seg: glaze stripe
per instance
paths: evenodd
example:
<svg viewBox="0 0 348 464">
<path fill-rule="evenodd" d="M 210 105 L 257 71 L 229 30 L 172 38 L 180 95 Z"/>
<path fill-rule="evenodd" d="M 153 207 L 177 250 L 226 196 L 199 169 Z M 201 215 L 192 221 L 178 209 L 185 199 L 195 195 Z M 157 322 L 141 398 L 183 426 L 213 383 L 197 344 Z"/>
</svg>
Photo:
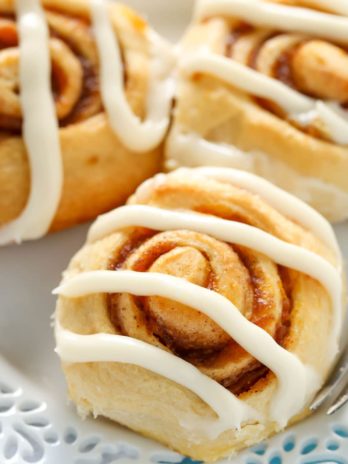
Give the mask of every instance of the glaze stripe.
<svg viewBox="0 0 348 464">
<path fill-rule="evenodd" d="M 195 12 L 195 19 L 200 20 L 213 15 L 224 15 L 235 16 L 249 23 L 262 27 L 266 27 L 280 29 L 291 32 L 299 32 L 322 38 L 323 37 L 344 43 L 348 43 L 348 19 L 344 17 L 340 17 L 333 14 L 325 13 L 306 8 L 282 5 L 259 0 L 200 0 L 197 4 Z M 336 11 L 344 14 L 348 14 L 348 8 L 346 3 L 336 1 L 336 5 L 332 4 L 331 0 L 325 1 L 321 0 L 321 6 L 330 9 L 331 5 Z"/>
<path fill-rule="evenodd" d="M 101 87 L 103 102 L 112 128 L 125 146 L 136 152 L 143 152 L 155 148 L 162 140 L 168 128 L 171 103 L 174 92 L 174 82 L 170 74 L 170 67 L 162 69 L 168 59 L 168 50 L 158 37 L 153 34 L 148 33 L 152 49 L 152 59 L 150 73 L 150 80 L 148 101 L 149 105 L 147 119 L 143 122 L 135 115 L 130 107 L 125 94 L 124 83 L 124 74 L 120 48 L 108 11 L 108 3 L 104 0 L 90 0 L 94 31 L 100 59 Z"/>
<path fill-rule="evenodd" d="M 182 64 L 182 71 L 186 74 L 191 75 L 197 73 L 205 73 L 211 75 L 220 79 L 228 84 L 232 85 L 255 96 L 268 99 L 276 103 L 287 113 L 289 117 L 302 122 L 305 127 L 318 117 L 325 123 L 326 129 L 335 142 L 343 145 L 348 144 L 348 119 L 345 119 L 339 112 L 329 105 L 319 100 L 315 100 L 305 96 L 279 81 L 275 79 L 260 73 L 233 60 L 210 53 L 199 53 L 184 60 Z"/>
<path fill-rule="evenodd" d="M 319 189 L 322 193 L 325 205 L 326 214 L 331 215 L 330 204 L 335 203 L 336 207 L 342 211 L 348 203 L 348 195 L 339 187 L 310 175 L 299 174 L 295 169 L 279 158 L 255 149 L 244 151 L 232 145 L 222 142 L 217 142 L 206 139 L 199 133 L 189 132 L 179 127 L 173 127 L 166 143 L 166 155 L 165 168 L 172 173 L 182 165 L 194 170 L 202 166 L 210 167 L 214 166 L 223 168 L 227 171 L 231 169 L 245 170 L 266 177 L 269 181 L 280 185 L 287 179 L 287 183 L 293 192 L 293 196 L 297 195 L 309 201 L 317 196 Z M 333 252 L 336 248 L 337 260 L 341 267 L 342 259 L 333 230 L 328 221 L 324 220 L 329 230 L 329 235 L 324 232 L 326 226 L 318 235 L 322 241 L 329 244 L 329 236 L 333 236 L 332 246 Z M 312 230 L 313 225 L 303 223 L 305 228 Z M 284 210 L 286 216 L 291 217 L 290 213 Z M 298 222 L 295 211 L 294 221 Z M 262 197 L 262 192 L 255 192 Z M 143 187 L 138 190 L 142 191 Z"/>
<path fill-rule="evenodd" d="M 348 5 L 346 0 L 315 0 L 315 5 L 317 5 L 320 9 L 320 7 L 339 14 L 348 16 Z"/>
<path fill-rule="evenodd" d="M 20 97 L 23 115 L 23 136 L 29 160 L 31 180 L 31 189 L 27 203 L 23 211 L 17 219 L 0 228 L 0 246 L 14 241 L 18 243 L 25 239 L 34 239 L 42 237 L 48 230 L 57 210 L 60 201 L 63 182 L 63 169 L 61 157 L 58 123 L 51 88 L 51 61 L 49 49 L 49 33 L 44 12 L 41 7 L 39 0 L 16 1 L 16 11 L 19 25 L 20 53 L 20 85 L 21 93 Z"/>
<path fill-rule="evenodd" d="M 301 363 L 296 356 L 283 348 L 265 331 L 246 319 L 232 303 L 222 295 L 179 278 L 163 274 L 128 271 L 95 271 L 80 274 L 64 282 L 54 293 L 73 298 L 96 293 L 128 293 L 141 296 L 161 296 L 191 307 L 205 314 L 226 331 L 233 339 L 277 376 L 279 383 L 279 387 L 271 408 L 271 417 L 280 424 L 285 425 L 291 416 L 302 408 L 308 394 L 312 393 L 313 386 L 317 387 L 318 380 L 312 370 Z M 127 357 L 114 359 L 109 351 L 112 345 L 124 336 L 116 336 L 115 342 L 105 343 L 103 349 L 96 354 L 97 344 L 91 344 L 88 352 L 83 346 L 83 335 L 80 342 L 63 349 L 66 337 L 64 332 L 58 332 L 58 352 L 63 360 L 70 362 L 115 361 L 127 362 Z M 145 358 L 145 367 L 143 363 L 143 350 L 138 350 L 135 361 L 140 365 L 158 373 L 158 364 L 167 377 L 182 385 L 180 366 L 183 360 L 172 355 L 170 364 L 166 364 L 170 359 L 160 355 L 166 351 L 143 343 L 142 349 L 147 345 L 152 353 L 156 352 L 156 357 L 151 360 L 150 352 Z M 195 392 L 210 404 L 211 400 L 218 392 L 211 396 L 207 393 L 212 380 L 208 377 L 201 374 L 183 385 Z M 238 421 L 234 418 L 234 426 L 240 425 L 240 417 L 247 417 L 248 407 L 242 415 L 238 410 Z M 223 401 L 219 410 L 214 409 L 220 416 L 223 411 Z M 177 373 L 174 380 L 171 372 Z M 232 397 L 237 400 L 231 393 L 225 390 Z M 229 401 L 225 406 L 231 405 Z M 202 391 L 206 392 L 202 397 Z"/>
<path fill-rule="evenodd" d="M 326 219 L 310 206 L 296 197 L 281 189 L 265 179 L 251 173 L 231 168 L 230 169 L 215 167 L 199 167 L 194 169 L 181 168 L 170 175 L 177 176 L 185 175 L 192 176 L 202 176 L 216 180 L 220 180 L 245 189 L 250 192 L 258 195 L 279 212 L 293 221 L 308 229 L 327 245 L 331 249 L 335 252 L 336 257 L 339 261 L 341 258 L 339 247 L 335 234 L 330 224 Z"/>
<path fill-rule="evenodd" d="M 284 110 L 290 114 L 296 114 L 310 111 L 313 107 L 313 100 L 290 88 L 281 82 L 275 79 L 260 73 L 246 66 L 228 58 L 210 53 L 199 53 L 186 58 L 182 63 L 182 70 L 189 75 L 201 72 L 212 75 L 253 95 L 275 101 Z"/>
</svg>

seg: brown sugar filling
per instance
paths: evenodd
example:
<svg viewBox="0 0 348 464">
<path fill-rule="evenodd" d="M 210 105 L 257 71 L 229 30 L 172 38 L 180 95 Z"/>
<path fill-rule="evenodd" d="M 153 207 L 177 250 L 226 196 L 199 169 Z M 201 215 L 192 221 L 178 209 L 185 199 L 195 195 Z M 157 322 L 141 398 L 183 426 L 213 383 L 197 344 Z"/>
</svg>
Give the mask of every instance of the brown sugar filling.
<svg viewBox="0 0 348 464">
<path fill-rule="evenodd" d="M 312 98 L 316 98 L 316 96 L 299 88 L 295 80 L 292 67 L 294 57 L 303 44 L 309 43 L 312 39 L 305 39 L 279 54 L 272 71 L 272 76 L 286 85 Z M 227 57 L 233 59 L 233 50 L 238 41 L 245 35 L 256 30 L 253 26 L 244 22 L 241 22 L 232 28 L 226 40 L 225 53 Z M 259 54 L 263 47 L 266 41 L 281 34 L 280 32 L 272 31 L 252 49 L 247 60 L 247 65 L 253 69 L 257 70 L 257 61 Z M 274 102 L 265 98 L 253 97 L 253 100 L 261 107 L 282 119 L 287 119 L 286 113 Z M 330 136 L 317 128 L 313 126 L 304 127 L 291 120 L 287 121 L 298 129 L 306 133 L 311 136 L 321 140 L 331 142 Z M 343 109 L 347 109 L 348 105 L 348 101 L 339 103 Z M 347 53 L 346 49 L 339 45 L 338 47 Z"/>
<path fill-rule="evenodd" d="M 233 340 L 226 334 L 222 334 L 221 341 L 218 337 L 215 344 L 207 346 L 203 343 L 201 346 L 194 343 L 191 348 L 185 331 L 166 325 L 166 321 L 155 315 L 151 309 L 152 303 L 148 297 L 136 297 L 128 295 L 132 304 L 142 316 L 142 320 L 136 324 L 145 325 L 145 330 L 149 333 L 166 349 L 178 356 L 193 364 L 204 372 L 205 368 L 213 368 L 215 364 L 219 365 L 227 356 L 231 356 L 231 362 L 244 360 L 244 367 L 235 374 L 220 378 L 219 382 L 234 393 L 239 394 L 249 390 L 261 379 L 265 378 L 269 374 L 269 370 L 247 353 Z M 150 243 L 152 239 L 156 238 L 157 232 L 146 229 L 136 229 L 121 249 L 110 261 L 109 268 L 113 270 L 129 269 L 139 272 L 148 272 L 155 263 L 168 254 L 185 246 L 181 243 L 160 241 L 153 247 L 149 245 L 145 254 L 138 254 L 139 248 Z M 271 308 L 271 301 L 267 300 L 257 269 L 254 265 L 252 252 L 241 247 L 229 246 L 238 257 L 245 271 L 248 275 L 248 284 L 252 291 L 252 308 L 249 320 L 263 329 L 268 330 L 269 322 L 273 317 Z M 292 285 L 288 270 L 278 266 L 279 283 L 282 296 L 282 311 L 273 336 L 280 345 L 284 345 L 290 328 L 292 302 L 291 297 Z M 117 332 L 125 335 L 129 335 L 122 322 L 122 314 L 127 308 L 120 294 L 109 294 L 107 298 L 109 316 Z M 216 271 L 207 254 L 201 253 L 207 265 L 207 271 L 200 285 L 220 293 Z M 180 318 L 181 305 L 175 302 L 170 302 L 173 308 L 173 317 Z M 204 327 L 205 321 L 197 317 L 197 333 Z M 135 256 L 131 268 L 128 264 L 130 258 Z M 222 330 L 217 326 L 215 330 Z"/>
<path fill-rule="evenodd" d="M 67 37 L 62 35 L 50 23 L 50 37 L 63 43 L 79 63 L 82 73 L 82 84 L 80 92 L 76 101 L 74 101 L 69 112 L 59 119 L 59 127 L 65 127 L 83 121 L 103 111 L 103 107 L 100 94 L 99 73 L 99 63 L 93 61 L 83 53 L 84 43 L 75 43 Z M 14 15 L 0 13 L 0 53 L 4 51 L 18 48 L 18 42 L 17 23 Z M 10 105 L 6 98 L 0 98 L 0 131 L 4 136 L 21 134 L 22 128 L 22 117 L 19 110 L 11 114 L 8 109 Z M 65 98 L 64 91 L 68 81 L 73 76 L 68 76 L 66 67 L 60 65 L 59 61 L 52 60 L 52 72 L 51 77 L 52 93 L 56 104 L 60 98 Z M 60 10 L 48 9 L 47 13 L 54 13 L 61 20 L 76 21 L 76 27 L 84 32 L 80 36 L 80 42 L 86 37 L 94 39 L 88 18 L 71 16 Z M 2 74 L 12 73 L 11 78 L 4 84 L 11 87 L 11 91 L 19 102 L 20 87 L 14 83 L 18 81 L 18 72 L 5 67 L 10 65 L 6 63 L 0 63 L 0 80 Z M 121 50 L 122 58 L 124 63 L 124 51 Z M 125 70 L 124 77 L 126 83 L 127 75 Z"/>
</svg>

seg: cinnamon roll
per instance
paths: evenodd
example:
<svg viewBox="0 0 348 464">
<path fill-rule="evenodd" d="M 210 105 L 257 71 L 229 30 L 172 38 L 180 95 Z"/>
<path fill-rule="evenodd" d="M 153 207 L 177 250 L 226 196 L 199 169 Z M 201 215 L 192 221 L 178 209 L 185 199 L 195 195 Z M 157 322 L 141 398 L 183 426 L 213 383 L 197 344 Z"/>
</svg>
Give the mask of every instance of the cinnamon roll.
<svg viewBox="0 0 348 464">
<path fill-rule="evenodd" d="M 151 30 L 145 21 L 127 7 L 98 0 L 31 0 L 24 2 L 0 0 L 0 244 L 41 237 L 49 230 L 57 230 L 87 220 L 124 202 L 137 185 L 160 169 L 162 142 L 168 125 L 172 91 L 170 73 L 174 62 L 168 45 Z"/>
<path fill-rule="evenodd" d="M 348 10 L 344 2 L 332 2 L 327 0 L 298 1 L 294 0 L 199 0 L 197 6 L 194 21 L 182 42 L 180 82 L 176 102 L 175 121 L 167 145 L 167 162 L 170 169 L 181 166 L 220 165 L 245 169 L 265 177 L 311 204 L 330 220 L 337 221 L 348 218 L 348 114 L 347 110 L 348 100 Z"/>
<path fill-rule="evenodd" d="M 326 220 L 305 203 L 253 174 L 231 169 L 212 168 L 182 169 L 169 174 L 160 174 L 144 183 L 126 205 L 100 217 L 92 227 L 85 245 L 72 260 L 61 285 L 55 292 L 59 296 L 55 320 L 57 352 L 61 359 L 70 395 L 81 415 L 105 416 L 195 459 L 214 460 L 262 440 L 309 413 L 307 406 L 324 381 L 336 355 L 343 317 L 343 294 L 341 257 L 332 228 Z"/>
</svg>

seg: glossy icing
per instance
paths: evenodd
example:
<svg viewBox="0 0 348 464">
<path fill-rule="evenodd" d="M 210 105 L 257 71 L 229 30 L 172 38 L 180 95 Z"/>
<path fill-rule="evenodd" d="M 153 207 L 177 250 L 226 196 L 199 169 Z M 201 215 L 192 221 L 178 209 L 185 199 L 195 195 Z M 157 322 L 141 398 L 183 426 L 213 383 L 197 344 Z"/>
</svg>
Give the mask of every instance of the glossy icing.
<svg viewBox="0 0 348 464">
<path fill-rule="evenodd" d="M 198 20 L 215 15 L 227 15 L 237 17 L 249 23 L 262 27 L 267 27 L 308 34 L 317 37 L 323 37 L 344 43 L 348 43 L 347 24 L 347 18 L 327 13 L 316 11 L 312 9 L 273 3 L 262 0 L 199 0 L 196 5 L 195 18 Z M 348 10 L 346 2 L 336 0 L 336 4 L 330 0 L 320 0 L 319 6 L 333 10 L 340 14 L 348 15 Z"/>
<path fill-rule="evenodd" d="M 26 146 L 31 175 L 31 188 L 27 204 L 18 218 L 0 228 L 0 246 L 14 241 L 19 243 L 23 240 L 39 238 L 47 232 L 60 202 L 63 180 L 63 170 L 61 158 L 58 123 L 51 88 L 51 61 L 49 47 L 49 33 L 44 13 L 39 0 L 31 0 L 23 1 L 17 0 L 16 5 L 16 11 L 18 19 L 20 46 L 20 98 L 23 116 L 23 138 Z"/>
<path fill-rule="evenodd" d="M 168 128 L 171 105 L 174 92 L 174 81 L 172 75 L 172 67 L 174 63 L 174 56 L 169 46 L 164 43 L 155 33 L 148 32 L 152 57 L 150 67 L 150 78 L 147 114 L 146 118 L 143 122 L 134 114 L 128 103 L 124 87 L 124 72 L 120 48 L 114 31 L 106 0 L 90 0 L 91 5 L 94 31 L 100 58 L 101 74 L 101 88 L 103 101 L 111 126 L 124 145 L 130 149 L 139 152 L 147 151 L 156 147 L 162 140 Z"/>
</svg>

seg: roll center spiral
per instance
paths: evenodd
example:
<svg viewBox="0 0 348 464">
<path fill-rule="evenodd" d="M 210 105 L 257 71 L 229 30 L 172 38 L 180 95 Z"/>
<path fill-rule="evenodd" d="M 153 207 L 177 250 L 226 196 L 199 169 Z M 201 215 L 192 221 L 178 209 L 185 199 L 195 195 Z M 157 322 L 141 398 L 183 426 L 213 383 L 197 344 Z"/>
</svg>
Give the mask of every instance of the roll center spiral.
<svg viewBox="0 0 348 464">
<path fill-rule="evenodd" d="M 160 273 L 174 276 L 219 293 L 231 301 L 245 317 L 266 330 L 275 338 L 281 339 L 286 333 L 284 311 L 288 304 L 278 267 L 267 258 L 252 251 L 239 247 L 235 247 L 204 234 L 192 231 L 180 230 L 156 233 L 136 230 L 129 233 L 112 264 L 112 269 Z M 172 352 L 194 364 L 214 379 L 237 390 L 246 388 L 240 385 L 240 379 L 247 371 L 250 375 L 245 377 L 252 382 L 265 372 L 261 365 L 254 360 L 251 355 L 240 348 L 222 328 L 205 315 L 187 306 L 162 297 L 137 297 L 127 294 L 116 294 L 109 297 L 109 310 L 111 320 L 120 333 L 149 342 Z"/>
</svg>

